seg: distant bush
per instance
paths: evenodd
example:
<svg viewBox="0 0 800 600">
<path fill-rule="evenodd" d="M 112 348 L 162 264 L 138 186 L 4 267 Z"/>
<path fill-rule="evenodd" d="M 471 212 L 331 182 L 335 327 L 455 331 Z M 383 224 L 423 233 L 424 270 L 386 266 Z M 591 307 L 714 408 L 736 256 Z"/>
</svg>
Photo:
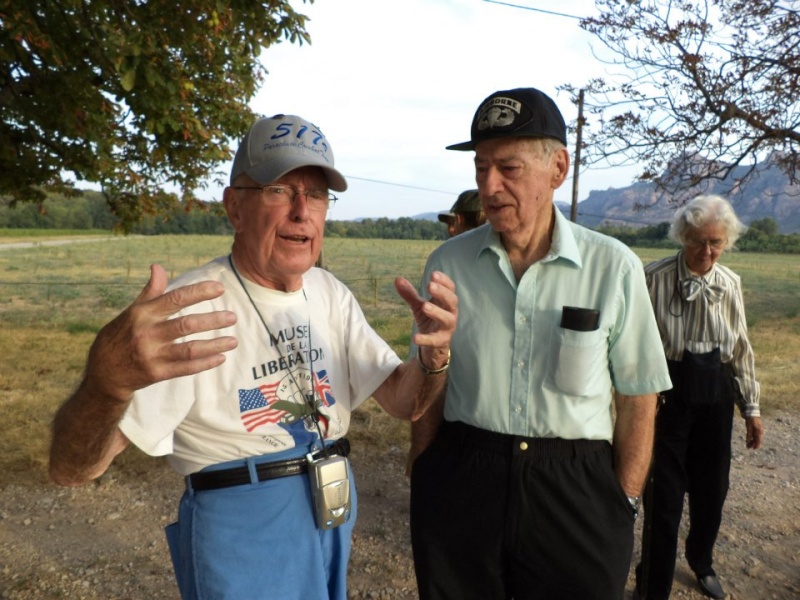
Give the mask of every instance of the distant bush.
<svg viewBox="0 0 800 600">
<path fill-rule="evenodd" d="M 778 224 L 770 217 L 752 222 L 745 233 L 736 243 L 736 249 L 748 252 L 800 254 L 800 233 L 786 235 L 778 233 Z M 603 226 L 596 229 L 600 232 L 615 238 L 631 247 L 646 248 L 677 248 L 676 244 L 667 238 L 670 225 L 667 221 L 659 224 L 645 227 Z"/>
<path fill-rule="evenodd" d="M 101 230 L 110 231 L 116 228 L 119 222 L 101 193 L 93 191 L 84 191 L 76 197 L 68 197 L 58 194 L 51 194 L 42 204 L 22 203 L 12 206 L 8 198 L 0 198 L 0 229 L 19 230 L 69 230 L 78 231 Z M 232 229 L 221 204 L 215 202 L 202 205 L 181 203 L 176 209 L 162 216 L 156 217 L 147 215 L 138 223 L 131 227 L 131 233 L 143 235 L 179 234 L 233 235 Z M 385 218 L 356 221 L 327 221 L 325 234 L 329 237 L 373 239 L 397 239 L 444 240 L 447 236 L 446 228 L 437 221 L 419 220 L 404 217 L 397 220 Z"/>
<path fill-rule="evenodd" d="M 8 198 L 0 198 L 0 229 L 15 230 L 66 230 L 79 231 L 114 230 L 119 222 L 100 192 L 84 191 L 74 198 L 52 193 L 42 204 L 22 203 L 12 207 Z M 131 233 L 146 235 L 179 234 L 232 235 L 232 229 L 221 204 L 214 202 L 201 205 L 182 203 L 174 210 L 163 216 L 145 216 L 142 221 L 131 228 Z M 447 230 L 439 221 L 402 217 L 397 219 L 382 218 L 357 221 L 328 220 L 326 224 L 326 238 L 337 238 L 419 240 L 446 240 Z M 800 234 L 783 235 L 778 233 L 778 224 L 770 217 L 751 222 L 747 232 L 741 237 L 736 246 L 740 251 L 800 254 Z M 621 241 L 630 247 L 649 248 L 674 248 L 675 244 L 666 238 L 670 223 L 665 222 L 655 225 L 640 227 L 614 226 L 601 226 L 597 230 Z"/>
</svg>

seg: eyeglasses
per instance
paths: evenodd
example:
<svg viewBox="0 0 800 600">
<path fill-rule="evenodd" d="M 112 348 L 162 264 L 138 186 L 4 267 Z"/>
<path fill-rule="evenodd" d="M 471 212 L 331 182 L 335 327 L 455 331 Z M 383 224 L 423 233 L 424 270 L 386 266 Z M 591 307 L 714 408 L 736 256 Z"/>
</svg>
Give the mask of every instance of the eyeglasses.
<svg viewBox="0 0 800 600">
<path fill-rule="evenodd" d="M 284 206 L 291 205 L 298 195 L 304 195 L 309 209 L 313 211 L 322 211 L 327 209 L 335 203 L 338 197 L 324 189 L 299 190 L 291 186 L 285 185 L 268 185 L 266 186 L 231 186 L 237 190 L 259 190 L 263 201 L 268 204 L 276 206 Z"/>
<path fill-rule="evenodd" d="M 727 243 L 728 239 L 712 239 L 708 240 L 696 239 L 691 238 L 686 240 L 686 244 L 694 248 L 699 248 L 707 246 L 710 246 L 710 248 L 716 250 L 720 250 L 724 248 Z"/>
</svg>

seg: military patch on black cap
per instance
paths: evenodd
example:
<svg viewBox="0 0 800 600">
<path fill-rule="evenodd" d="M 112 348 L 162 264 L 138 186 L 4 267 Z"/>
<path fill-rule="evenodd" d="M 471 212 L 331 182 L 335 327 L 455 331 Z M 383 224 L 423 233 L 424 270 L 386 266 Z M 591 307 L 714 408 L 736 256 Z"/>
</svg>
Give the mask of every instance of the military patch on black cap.
<svg viewBox="0 0 800 600">
<path fill-rule="evenodd" d="M 531 120 L 531 112 L 522 102 L 508 97 L 500 96 L 491 98 L 480 107 L 478 117 L 475 121 L 474 126 L 479 134 L 488 130 L 515 130 Z"/>
<path fill-rule="evenodd" d="M 535 88 L 520 88 L 516 89 L 496 92 L 484 100 L 474 115 L 471 128 L 471 137 L 469 141 L 447 146 L 448 150 L 474 150 L 476 144 L 485 140 L 503 137 L 540 137 L 556 139 L 566 145 L 566 124 L 558 108 L 551 98 Z"/>
</svg>

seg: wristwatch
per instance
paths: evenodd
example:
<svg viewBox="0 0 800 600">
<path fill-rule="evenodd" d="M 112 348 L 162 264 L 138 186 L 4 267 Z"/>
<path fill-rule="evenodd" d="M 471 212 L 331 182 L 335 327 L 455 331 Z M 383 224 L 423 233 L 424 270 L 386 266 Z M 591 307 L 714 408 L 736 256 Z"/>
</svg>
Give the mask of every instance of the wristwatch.
<svg viewBox="0 0 800 600">
<path fill-rule="evenodd" d="M 636 496 L 632 497 L 633 496 L 628 496 L 627 498 L 633 510 L 635 516 L 638 516 L 639 507 L 640 501 L 640 497 Z"/>
</svg>

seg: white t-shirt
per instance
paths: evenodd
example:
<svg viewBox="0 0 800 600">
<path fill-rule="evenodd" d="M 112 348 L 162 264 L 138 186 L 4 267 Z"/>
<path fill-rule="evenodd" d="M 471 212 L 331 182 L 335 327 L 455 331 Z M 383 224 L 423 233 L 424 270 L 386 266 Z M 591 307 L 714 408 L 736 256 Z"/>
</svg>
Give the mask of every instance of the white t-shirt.
<svg viewBox="0 0 800 600">
<path fill-rule="evenodd" d="M 353 294 L 328 271 L 312 268 L 304 276 L 302 290 L 286 293 L 268 289 L 243 280 L 258 312 L 242 288 L 225 255 L 174 280 L 171 289 L 206 280 L 222 281 L 227 291 L 220 298 L 188 308 L 178 315 L 226 309 L 235 312 L 238 322 L 231 328 L 192 337 L 196 339 L 235 334 L 239 343 L 221 366 L 198 374 L 161 382 L 137 392 L 119 427 L 134 444 L 152 456 L 168 455 L 168 462 L 183 476 L 209 465 L 308 445 L 319 436 L 311 420 L 308 397 L 311 392 L 321 417 L 319 422 L 326 439 L 337 439 L 347 434 L 351 411 L 371 396 L 402 361 L 368 324 Z"/>
</svg>

